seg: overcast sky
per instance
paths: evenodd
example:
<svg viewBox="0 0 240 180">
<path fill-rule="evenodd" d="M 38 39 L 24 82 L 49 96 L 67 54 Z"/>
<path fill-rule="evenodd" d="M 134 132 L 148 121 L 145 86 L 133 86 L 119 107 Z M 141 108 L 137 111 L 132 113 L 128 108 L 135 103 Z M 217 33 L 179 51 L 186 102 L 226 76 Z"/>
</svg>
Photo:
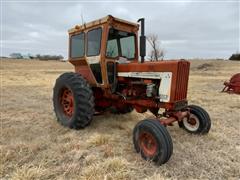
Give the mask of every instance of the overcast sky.
<svg viewBox="0 0 240 180">
<path fill-rule="evenodd" d="M 25 54 L 29 53 L 34 54 L 60 54 L 67 57 L 68 47 L 68 35 L 67 30 L 71 28 L 77 24 L 81 24 L 81 13 L 86 22 L 100 18 L 110 14 L 114 16 L 135 22 L 140 18 L 144 16 L 146 23 L 146 34 L 156 33 L 161 41 L 161 47 L 165 50 L 167 59 L 174 58 L 227 58 L 233 53 L 239 51 L 239 1 L 211 1 L 197 2 L 193 1 L 151 2 L 147 1 L 143 2 L 132 2 L 128 1 L 122 2 L 91 2 L 87 1 L 83 2 L 51 1 L 46 2 L 42 1 L 41 2 L 13 1 L 2 1 L 2 36 L 1 41 L 2 55 L 7 56 L 13 52 L 19 52 Z"/>
</svg>

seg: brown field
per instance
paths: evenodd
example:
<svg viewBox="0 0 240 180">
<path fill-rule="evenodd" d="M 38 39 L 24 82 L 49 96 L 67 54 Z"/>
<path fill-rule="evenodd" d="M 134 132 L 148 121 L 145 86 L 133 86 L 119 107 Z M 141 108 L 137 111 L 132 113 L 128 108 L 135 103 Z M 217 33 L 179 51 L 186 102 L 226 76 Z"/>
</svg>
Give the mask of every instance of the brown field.
<svg viewBox="0 0 240 180">
<path fill-rule="evenodd" d="M 240 95 L 230 95 L 226 93 L 220 93 L 224 81 L 229 79 L 231 75 L 240 71 L 240 62 L 220 61 L 192 61 L 188 96 L 190 104 L 198 104 L 205 108 L 209 113 L 212 119 L 212 127 L 208 135 L 203 136 L 191 135 L 179 128 L 177 124 L 168 128 L 173 140 L 174 149 L 173 154 L 169 162 L 159 167 L 145 161 L 134 151 L 132 143 L 132 130 L 137 122 L 149 116 L 151 113 L 140 114 L 133 112 L 127 115 L 113 115 L 109 113 L 105 115 L 94 117 L 92 125 L 83 130 L 76 131 L 63 127 L 57 123 L 52 106 L 52 89 L 56 79 L 61 73 L 73 70 L 72 64 L 63 62 L 2 60 L 1 65 L 2 82 L 1 87 L 1 139 L 0 146 L 1 150 L 0 175 L 1 179 L 99 179 L 181 179 L 240 179 Z"/>
</svg>

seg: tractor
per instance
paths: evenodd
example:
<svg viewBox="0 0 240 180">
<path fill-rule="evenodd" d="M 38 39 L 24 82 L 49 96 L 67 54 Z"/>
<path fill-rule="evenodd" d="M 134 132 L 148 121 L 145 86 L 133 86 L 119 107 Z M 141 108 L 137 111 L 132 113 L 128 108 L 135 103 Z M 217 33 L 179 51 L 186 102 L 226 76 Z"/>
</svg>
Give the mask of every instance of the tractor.
<svg viewBox="0 0 240 180">
<path fill-rule="evenodd" d="M 81 25 L 77 25 L 69 30 L 69 56 L 68 61 L 75 67 L 75 72 L 67 72 L 60 75 L 56 81 L 53 91 L 53 103 L 54 109 L 58 122 L 64 126 L 74 129 L 81 129 L 91 124 L 94 115 L 103 114 L 107 111 L 117 114 L 124 114 L 129 113 L 134 110 L 139 113 L 149 111 L 155 116 L 143 120 L 137 123 L 133 130 L 133 143 L 135 151 L 141 154 L 142 158 L 152 161 L 158 165 L 166 163 L 171 157 L 173 150 L 173 145 L 171 137 L 166 127 L 173 124 L 174 122 L 178 122 L 179 127 L 193 134 L 205 134 L 209 132 L 211 125 L 211 121 L 208 113 L 202 108 L 196 105 L 188 105 L 187 96 L 190 62 L 183 60 L 174 60 L 158 61 L 152 62 L 145 60 L 146 52 L 146 37 L 144 34 L 144 18 L 140 18 L 136 23 L 131 22 L 108 15 L 109 16 L 87 23 Z M 141 29 L 141 34 L 138 38 L 138 30 Z"/>
</svg>

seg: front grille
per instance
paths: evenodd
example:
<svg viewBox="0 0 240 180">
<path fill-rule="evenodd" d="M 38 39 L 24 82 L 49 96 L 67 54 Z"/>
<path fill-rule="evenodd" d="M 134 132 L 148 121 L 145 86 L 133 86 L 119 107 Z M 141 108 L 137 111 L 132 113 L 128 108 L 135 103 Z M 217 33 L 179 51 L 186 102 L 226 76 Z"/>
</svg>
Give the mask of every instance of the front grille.
<svg viewBox="0 0 240 180">
<path fill-rule="evenodd" d="M 177 76 L 176 86 L 175 97 L 175 101 L 183 100 L 187 98 L 187 93 L 188 83 L 189 73 L 190 63 L 187 61 L 183 61 L 185 60 L 181 61 L 180 61 L 178 65 Z"/>
</svg>

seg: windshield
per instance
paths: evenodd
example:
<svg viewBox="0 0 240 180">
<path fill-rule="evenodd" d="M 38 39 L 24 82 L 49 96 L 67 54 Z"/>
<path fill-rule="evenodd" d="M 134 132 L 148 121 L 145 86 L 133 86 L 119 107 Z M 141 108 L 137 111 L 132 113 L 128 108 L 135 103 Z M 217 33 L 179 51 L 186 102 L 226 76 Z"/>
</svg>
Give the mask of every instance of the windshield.
<svg viewBox="0 0 240 180">
<path fill-rule="evenodd" d="M 135 56 L 135 34 L 117 30 L 112 28 L 112 29 L 109 30 L 108 40 L 107 43 L 107 47 L 106 56 L 111 58 L 115 58 L 121 56 L 121 57 L 125 57 L 128 59 L 133 59 Z"/>
</svg>

